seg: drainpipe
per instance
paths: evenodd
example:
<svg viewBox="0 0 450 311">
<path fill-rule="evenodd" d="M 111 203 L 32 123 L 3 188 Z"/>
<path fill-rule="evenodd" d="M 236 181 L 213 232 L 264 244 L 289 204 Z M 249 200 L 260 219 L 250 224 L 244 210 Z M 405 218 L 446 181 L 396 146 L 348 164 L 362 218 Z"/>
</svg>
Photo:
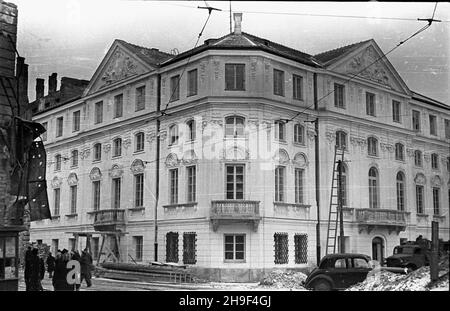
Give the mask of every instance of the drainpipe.
<svg viewBox="0 0 450 311">
<path fill-rule="evenodd" d="M 315 122 L 315 132 L 316 136 L 315 137 L 315 177 L 316 199 L 317 213 L 316 236 L 316 249 L 317 265 L 319 265 L 321 257 L 321 253 L 320 230 L 320 168 L 319 145 L 319 123 L 318 112 L 317 89 L 317 73 L 313 73 L 313 81 L 314 103 L 314 108 L 317 112 L 317 116 Z"/>
<path fill-rule="evenodd" d="M 161 74 L 158 73 L 157 78 L 157 107 L 156 130 L 156 172 L 155 176 L 156 184 L 155 199 L 154 222 L 154 261 L 158 261 L 158 215 L 159 191 L 160 166 L 160 118 L 161 94 Z"/>
</svg>

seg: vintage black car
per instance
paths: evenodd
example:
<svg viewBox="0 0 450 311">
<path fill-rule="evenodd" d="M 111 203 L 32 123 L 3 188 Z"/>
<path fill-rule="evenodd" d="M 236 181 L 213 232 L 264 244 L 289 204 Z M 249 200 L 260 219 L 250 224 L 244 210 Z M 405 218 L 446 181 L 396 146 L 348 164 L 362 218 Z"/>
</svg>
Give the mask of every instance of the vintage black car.
<svg viewBox="0 0 450 311">
<path fill-rule="evenodd" d="M 319 290 L 336 290 L 345 289 L 353 285 L 365 280 L 368 274 L 374 267 L 369 256 L 363 254 L 347 253 L 342 254 L 334 254 L 326 255 L 320 262 L 318 268 L 316 268 L 311 272 L 303 283 L 304 287 L 308 289 Z M 396 268 L 378 267 L 378 269 L 399 273 L 406 273 L 406 269 Z"/>
</svg>

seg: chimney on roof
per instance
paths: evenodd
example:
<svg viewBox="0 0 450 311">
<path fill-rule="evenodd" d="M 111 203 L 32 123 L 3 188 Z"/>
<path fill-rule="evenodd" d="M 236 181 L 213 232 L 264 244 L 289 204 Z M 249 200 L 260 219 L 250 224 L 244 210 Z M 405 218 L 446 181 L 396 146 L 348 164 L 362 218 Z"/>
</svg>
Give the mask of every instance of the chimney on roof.
<svg viewBox="0 0 450 311">
<path fill-rule="evenodd" d="M 36 100 L 40 99 L 40 98 L 44 97 L 44 84 L 45 80 L 41 78 L 37 78 L 36 81 Z"/>
<path fill-rule="evenodd" d="M 57 86 L 57 73 L 52 73 L 49 77 L 48 91 L 48 95 L 51 95 L 56 92 Z"/>
<path fill-rule="evenodd" d="M 242 13 L 233 13 L 234 21 L 234 26 L 235 24 L 234 30 L 234 34 L 241 34 L 242 32 L 241 27 L 242 17 Z"/>
</svg>

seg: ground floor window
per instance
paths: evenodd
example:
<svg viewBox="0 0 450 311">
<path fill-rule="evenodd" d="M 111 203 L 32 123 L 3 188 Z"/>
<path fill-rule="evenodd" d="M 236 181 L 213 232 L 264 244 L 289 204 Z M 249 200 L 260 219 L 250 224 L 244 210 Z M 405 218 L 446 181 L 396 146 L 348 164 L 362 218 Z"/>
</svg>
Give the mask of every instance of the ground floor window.
<svg viewBox="0 0 450 311">
<path fill-rule="evenodd" d="M 178 256 L 178 232 L 168 232 L 166 235 L 166 262 L 177 262 L 179 261 Z"/>
<path fill-rule="evenodd" d="M 133 238 L 133 242 L 135 251 L 135 255 L 134 260 L 137 261 L 142 261 L 143 257 L 143 236 L 134 236 Z"/>
<path fill-rule="evenodd" d="M 302 264 L 307 263 L 307 254 L 308 238 L 307 234 L 295 234 L 294 238 L 295 250 L 295 263 L 298 264 Z"/>
<path fill-rule="evenodd" d="M 274 253 L 275 261 L 274 259 L 275 264 L 284 264 L 288 263 L 288 234 L 286 233 L 275 233 L 274 236 L 274 247 L 275 255 Z"/>
<path fill-rule="evenodd" d="M 225 251 L 224 253 L 226 262 L 227 261 L 244 261 L 245 259 L 245 235 L 243 234 L 227 234 L 224 237 L 225 244 L 224 247 Z"/>
<path fill-rule="evenodd" d="M 188 232 L 183 234 L 183 263 L 186 264 L 195 264 L 196 262 L 196 233 L 194 232 Z"/>
</svg>

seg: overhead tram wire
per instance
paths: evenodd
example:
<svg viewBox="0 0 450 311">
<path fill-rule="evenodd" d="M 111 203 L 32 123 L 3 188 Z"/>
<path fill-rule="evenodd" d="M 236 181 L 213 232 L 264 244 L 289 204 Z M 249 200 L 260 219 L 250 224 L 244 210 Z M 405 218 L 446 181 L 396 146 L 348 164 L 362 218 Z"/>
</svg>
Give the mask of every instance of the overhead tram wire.
<svg viewBox="0 0 450 311">
<path fill-rule="evenodd" d="M 176 87 L 173 89 L 169 99 L 167 102 L 165 107 L 163 111 L 161 111 L 161 116 L 167 115 L 166 112 L 175 92 L 175 91 L 179 89 L 180 82 L 182 77 L 185 72 L 188 65 L 189 65 L 192 54 L 188 57 L 186 64 L 184 66 L 183 70 L 178 79 Z M 221 11 L 221 9 L 214 8 L 207 5 L 206 7 L 197 7 L 200 9 L 207 9 L 208 11 L 208 16 L 199 34 L 198 35 L 197 40 L 193 48 L 194 49 L 196 48 L 205 28 L 210 18 L 212 11 L 217 10 L 217 11 Z"/>
<path fill-rule="evenodd" d="M 363 19 L 387 20 L 406 21 L 417 21 L 418 19 L 411 18 L 391 17 L 383 17 L 369 16 L 349 15 L 345 15 L 323 14 L 305 13 L 291 12 L 280 12 L 258 11 L 248 11 L 240 10 L 239 12 L 251 14 L 287 15 L 294 16 L 299 16 L 322 17 L 340 18 Z M 194 9 L 198 7 L 186 5 L 176 4 L 168 2 L 168 5 Z M 232 10 L 223 9 L 222 12 L 227 13 Z M 450 20 L 439 20 L 439 22 L 444 22 L 448 23 Z"/>
</svg>

